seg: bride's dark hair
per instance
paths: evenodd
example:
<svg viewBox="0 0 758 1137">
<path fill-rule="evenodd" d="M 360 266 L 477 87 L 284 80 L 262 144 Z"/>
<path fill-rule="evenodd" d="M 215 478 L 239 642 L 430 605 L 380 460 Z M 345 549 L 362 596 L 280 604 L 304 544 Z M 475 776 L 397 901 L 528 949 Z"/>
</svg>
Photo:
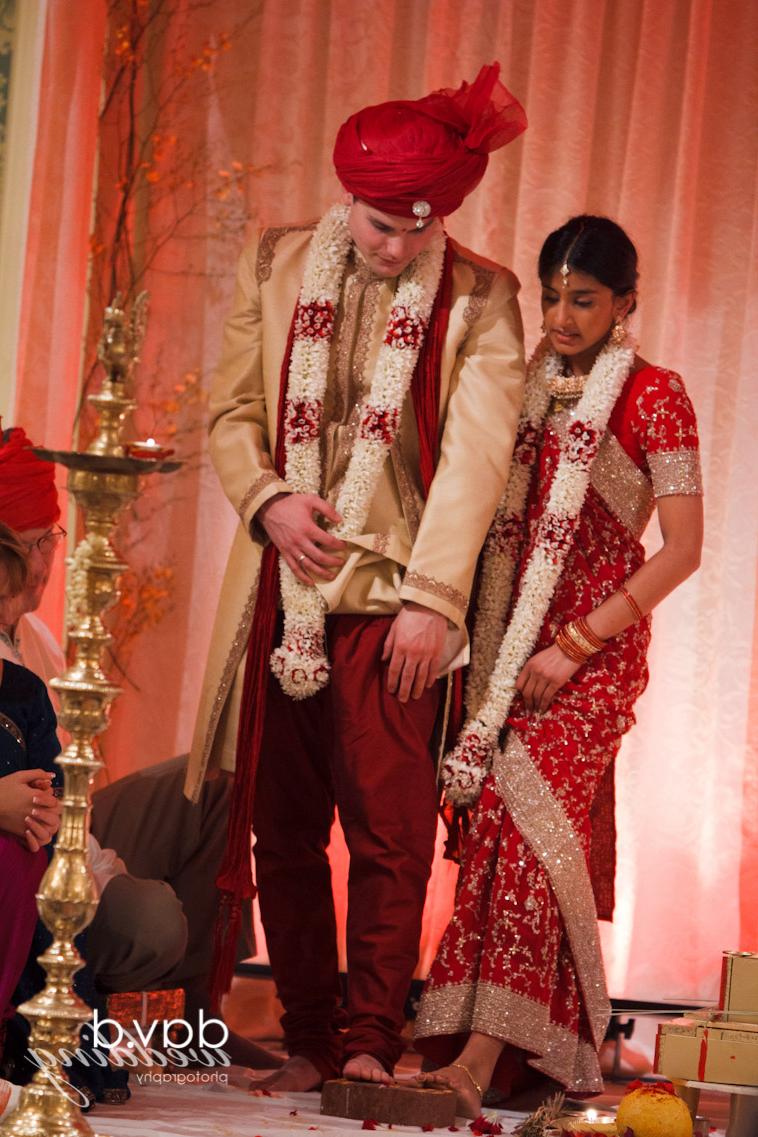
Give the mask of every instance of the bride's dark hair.
<svg viewBox="0 0 758 1137">
<path fill-rule="evenodd" d="M 544 284 L 565 264 L 577 271 L 591 276 L 620 296 L 636 289 L 638 276 L 637 266 L 638 260 L 635 246 L 622 228 L 609 218 L 591 215 L 581 215 L 572 218 L 546 238 L 539 256 L 538 273 Z M 634 302 L 631 311 L 637 306 Z"/>
</svg>

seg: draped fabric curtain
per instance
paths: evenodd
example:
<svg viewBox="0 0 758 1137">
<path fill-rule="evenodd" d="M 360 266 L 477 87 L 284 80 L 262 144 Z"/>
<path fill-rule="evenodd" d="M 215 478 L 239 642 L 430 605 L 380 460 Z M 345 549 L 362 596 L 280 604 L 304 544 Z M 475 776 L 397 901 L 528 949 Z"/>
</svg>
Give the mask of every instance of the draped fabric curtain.
<svg viewBox="0 0 758 1137">
<path fill-rule="evenodd" d="M 540 319 L 535 260 L 544 236 L 576 211 L 609 214 L 627 229 L 641 252 L 640 303 L 635 325 L 644 357 L 682 373 L 699 415 L 706 489 L 706 544 L 701 571 L 655 612 L 650 684 L 617 765 L 619 853 L 616 921 L 602 931 L 612 994 L 641 999 L 713 999 L 722 949 L 758 949 L 758 809 L 755 710 L 758 686 L 755 557 L 758 514 L 753 458 L 758 404 L 753 363 L 758 351 L 758 67 L 758 7 L 749 0 L 416 0 L 228 0 L 102 4 L 53 2 L 44 83 L 56 85 L 38 134 L 34 203 L 39 235 L 30 243 L 16 418 L 49 445 L 68 429 L 77 391 L 71 352 L 83 333 L 83 277 L 92 154 L 98 128 L 91 67 L 101 26 L 84 9 L 109 22 L 106 85 L 129 31 L 125 15 L 154 15 L 136 97 L 142 185 L 130 204 L 135 262 L 151 295 L 151 314 L 141 367 L 138 431 L 172 439 L 186 463 L 182 473 L 152 484 L 122 537 L 135 572 L 119 627 L 121 695 L 104 748 L 111 778 L 183 750 L 188 744 L 221 573 L 236 520 L 202 454 L 202 393 L 216 357 L 244 228 L 315 218 L 340 193 L 329 161 L 334 132 L 351 109 L 388 98 L 408 98 L 473 77 L 482 63 L 500 59 L 504 81 L 526 105 L 530 127 L 521 139 L 494 155 L 482 185 L 449 221 L 451 234 L 518 273 L 529 348 L 538 339 Z M 96 231 L 106 243 L 122 134 L 101 120 Z M 423 970 L 449 910 L 454 871 L 444 864 L 436 869 L 425 920 Z M 654 522 L 645 541 L 652 550 L 659 540 Z M 90 98 L 70 98 L 84 83 Z"/>
<path fill-rule="evenodd" d="M 15 423 L 23 425 L 34 442 L 61 449 L 70 447 L 77 403 L 83 321 L 87 303 L 89 239 L 97 145 L 97 109 L 100 90 L 106 13 L 102 0 L 84 0 L 73 6 L 62 0 L 51 0 L 47 3 L 44 53 L 39 95 L 39 107 L 17 349 Z M 56 565 L 40 612 L 58 636 L 63 628 L 64 579 L 63 564 Z M 27 148 L 29 139 L 17 137 L 13 143 Z M 59 467 L 59 480 L 62 486 L 66 479 Z"/>
</svg>

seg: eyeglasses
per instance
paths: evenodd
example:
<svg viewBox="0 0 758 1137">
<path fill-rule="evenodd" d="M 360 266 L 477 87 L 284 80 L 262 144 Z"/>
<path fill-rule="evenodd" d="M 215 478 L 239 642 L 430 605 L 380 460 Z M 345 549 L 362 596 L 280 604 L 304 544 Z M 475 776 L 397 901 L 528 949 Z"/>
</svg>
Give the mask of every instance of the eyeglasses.
<svg viewBox="0 0 758 1137">
<path fill-rule="evenodd" d="M 33 542 L 19 541 L 29 557 L 35 549 L 42 555 L 49 555 L 67 535 L 67 531 L 57 524 Z"/>
</svg>

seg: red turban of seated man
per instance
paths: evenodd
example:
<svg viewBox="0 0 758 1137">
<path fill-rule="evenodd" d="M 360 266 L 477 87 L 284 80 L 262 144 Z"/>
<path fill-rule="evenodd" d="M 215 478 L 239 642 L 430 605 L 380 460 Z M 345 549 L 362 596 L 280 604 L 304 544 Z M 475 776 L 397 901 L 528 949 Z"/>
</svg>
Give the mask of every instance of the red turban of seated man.
<svg viewBox="0 0 758 1137">
<path fill-rule="evenodd" d="M 442 217 L 454 212 L 480 181 L 486 169 L 490 152 L 510 142 L 527 127 L 525 110 L 499 80 L 499 63 L 483 66 L 473 83 L 463 82 L 457 90 L 441 89 L 415 101 L 392 101 L 362 109 L 347 119 L 338 132 L 333 155 L 336 172 L 345 189 L 371 206 L 391 215 L 417 217 L 419 226 L 426 216 Z"/>
<path fill-rule="evenodd" d="M 41 460 L 33 453 L 32 444 L 22 427 L 14 427 L 0 433 L 0 520 L 18 532 L 37 529 L 48 529 L 61 517 L 54 477 L 55 471 L 53 463 Z"/>
</svg>

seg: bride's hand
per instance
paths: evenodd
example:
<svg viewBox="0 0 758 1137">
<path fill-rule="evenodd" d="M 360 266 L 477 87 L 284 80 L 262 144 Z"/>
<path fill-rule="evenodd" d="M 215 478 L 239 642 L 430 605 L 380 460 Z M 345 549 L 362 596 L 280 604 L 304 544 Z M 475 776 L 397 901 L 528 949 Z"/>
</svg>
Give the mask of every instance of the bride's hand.
<svg viewBox="0 0 758 1137">
<path fill-rule="evenodd" d="M 543 712 L 547 710 L 558 690 L 571 678 L 581 665 L 568 658 L 554 643 L 549 647 L 538 652 L 530 658 L 522 669 L 516 682 L 516 688 L 522 695 L 527 711 Z"/>
</svg>

